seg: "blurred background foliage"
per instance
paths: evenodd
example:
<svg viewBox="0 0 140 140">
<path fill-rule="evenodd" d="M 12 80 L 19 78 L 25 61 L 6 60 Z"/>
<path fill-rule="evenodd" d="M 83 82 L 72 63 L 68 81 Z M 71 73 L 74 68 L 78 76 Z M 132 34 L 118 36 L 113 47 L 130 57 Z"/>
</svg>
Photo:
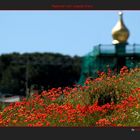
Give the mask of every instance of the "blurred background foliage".
<svg viewBox="0 0 140 140">
<path fill-rule="evenodd" d="M 22 54 L 18 53 L 12 53 L 10 54 L 2 54 L 0 57 L 0 90 L 1 94 L 5 94 L 22 95 L 24 96 L 26 92 L 26 86 L 28 86 L 28 89 L 36 89 L 40 91 L 50 89 L 50 88 L 72 86 L 77 83 L 80 77 L 81 69 L 82 57 L 76 56 L 71 57 L 71 56 L 59 54 L 59 53 L 54 54 L 52 53 L 26 53 Z"/>
</svg>

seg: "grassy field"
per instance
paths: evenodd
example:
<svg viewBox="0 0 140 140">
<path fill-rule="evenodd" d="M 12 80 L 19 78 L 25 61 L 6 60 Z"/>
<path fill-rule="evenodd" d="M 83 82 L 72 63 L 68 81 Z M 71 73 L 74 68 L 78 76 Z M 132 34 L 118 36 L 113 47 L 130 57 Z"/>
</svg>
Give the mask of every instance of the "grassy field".
<svg viewBox="0 0 140 140">
<path fill-rule="evenodd" d="M 47 91 L 43 91 L 40 95 L 35 94 L 31 97 L 27 99 L 26 98 L 19 102 L 14 103 L 10 104 L 5 107 L 1 107 L 0 118 L 0 126 L 22 126 L 33 127 L 35 126 L 40 127 L 44 126 L 55 127 L 105 127 L 130 126 L 140 126 L 140 69 L 138 68 L 133 69 L 129 70 L 125 66 L 121 69 L 120 74 L 114 74 L 109 68 L 108 73 L 101 72 L 98 78 L 94 79 L 90 78 L 87 79 L 84 86 L 77 85 L 73 88 L 65 87 L 63 90 L 61 87 L 57 88 L 53 88 Z"/>
</svg>

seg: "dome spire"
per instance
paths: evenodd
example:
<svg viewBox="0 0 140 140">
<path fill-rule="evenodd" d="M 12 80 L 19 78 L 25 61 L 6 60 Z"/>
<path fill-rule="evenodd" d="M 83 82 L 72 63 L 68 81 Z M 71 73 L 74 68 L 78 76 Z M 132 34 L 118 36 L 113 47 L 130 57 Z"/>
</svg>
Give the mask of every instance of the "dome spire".
<svg viewBox="0 0 140 140">
<path fill-rule="evenodd" d="M 125 25 L 123 21 L 123 14 L 121 11 L 117 14 L 119 14 L 119 19 L 117 23 L 113 29 L 112 30 L 112 35 L 113 39 L 112 43 L 115 44 L 123 43 L 127 43 L 127 40 L 129 36 L 129 31 Z"/>
</svg>

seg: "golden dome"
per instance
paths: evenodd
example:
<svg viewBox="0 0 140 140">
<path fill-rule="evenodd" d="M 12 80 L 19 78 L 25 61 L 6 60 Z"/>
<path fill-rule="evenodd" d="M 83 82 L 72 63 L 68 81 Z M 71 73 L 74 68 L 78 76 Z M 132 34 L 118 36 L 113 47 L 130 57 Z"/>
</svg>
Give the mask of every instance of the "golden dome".
<svg viewBox="0 0 140 140">
<path fill-rule="evenodd" d="M 113 44 L 126 43 L 129 36 L 129 31 L 124 24 L 123 19 L 122 15 L 123 17 L 123 13 L 121 12 L 119 12 L 119 19 L 117 23 L 113 29 L 112 28 L 112 32 L 113 42 L 112 41 Z"/>
</svg>

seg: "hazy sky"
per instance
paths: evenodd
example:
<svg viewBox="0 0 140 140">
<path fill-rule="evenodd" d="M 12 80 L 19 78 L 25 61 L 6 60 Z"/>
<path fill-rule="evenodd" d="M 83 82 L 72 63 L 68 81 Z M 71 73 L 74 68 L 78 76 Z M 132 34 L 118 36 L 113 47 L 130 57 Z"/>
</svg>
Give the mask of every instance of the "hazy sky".
<svg viewBox="0 0 140 140">
<path fill-rule="evenodd" d="M 99 44 L 111 44 L 112 42 L 111 30 L 115 25 L 118 19 L 118 10 L 110 11 L 95 11 L 91 10 L 87 11 L 45 11 L 0 11 L 0 54 L 4 53 L 19 52 L 21 53 L 26 52 L 54 52 L 71 55 L 71 56 L 76 55 L 82 56 L 92 50 L 93 46 Z M 140 11 L 124 11 L 124 16 L 123 14 L 125 24 L 130 31 L 130 36 L 128 42 L 134 44 L 132 43 L 136 43 L 140 44 Z"/>
</svg>

